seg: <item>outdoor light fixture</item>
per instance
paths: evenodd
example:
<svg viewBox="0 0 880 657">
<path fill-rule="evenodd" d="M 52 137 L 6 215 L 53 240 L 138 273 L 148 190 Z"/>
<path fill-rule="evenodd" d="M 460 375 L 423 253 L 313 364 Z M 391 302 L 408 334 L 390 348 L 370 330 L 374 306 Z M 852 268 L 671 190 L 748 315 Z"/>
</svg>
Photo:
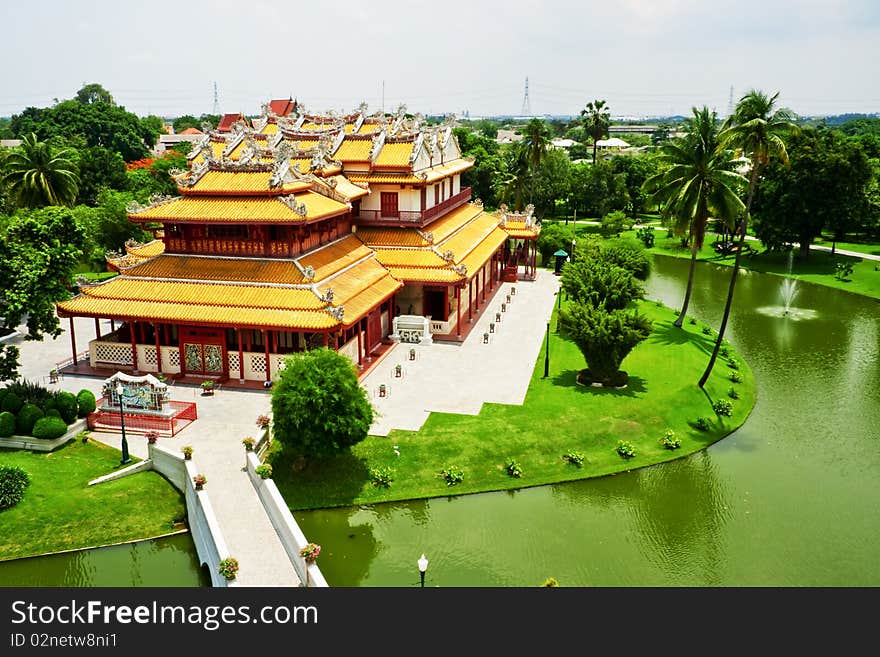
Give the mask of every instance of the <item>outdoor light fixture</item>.
<svg viewBox="0 0 880 657">
<path fill-rule="evenodd" d="M 486 331 L 483 335 L 483 343 L 487 344 L 489 341 L 489 333 L 487 332 Z"/>
<path fill-rule="evenodd" d="M 121 443 L 122 456 L 121 459 L 121 465 L 128 464 L 131 460 L 129 454 L 129 450 L 125 431 L 124 416 L 124 409 L 123 394 L 124 388 L 121 383 L 117 383 L 116 390 L 119 402 L 120 408 L 121 436 L 122 436 Z"/>
<path fill-rule="evenodd" d="M 417 562 L 420 575 L 420 580 L 422 589 L 425 583 L 425 575 L 429 562 L 424 553 L 423 553 Z"/>
<path fill-rule="evenodd" d="M 402 375 L 402 366 L 399 364 L 395 366 L 395 377 L 399 379 Z"/>
<path fill-rule="evenodd" d="M 503 303 L 501 305 L 501 312 L 506 312 L 506 305 L 507 304 Z"/>
<path fill-rule="evenodd" d="M 379 397 L 385 397 L 387 392 L 387 389 L 385 384 L 380 384 L 379 389 Z"/>
<path fill-rule="evenodd" d="M 489 333 L 494 333 L 495 331 L 495 324 L 494 322 L 490 322 L 489 327 Z"/>
<path fill-rule="evenodd" d="M 416 358 L 416 350 L 412 347 L 409 351 L 409 360 L 414 361 Z"/>
<path fill-rule="evenodd" d="M 496 323 L 500 323 L 501 321 L 501 313 L 496 313 L 495 317 L 496 319 Z"/>
</svg>

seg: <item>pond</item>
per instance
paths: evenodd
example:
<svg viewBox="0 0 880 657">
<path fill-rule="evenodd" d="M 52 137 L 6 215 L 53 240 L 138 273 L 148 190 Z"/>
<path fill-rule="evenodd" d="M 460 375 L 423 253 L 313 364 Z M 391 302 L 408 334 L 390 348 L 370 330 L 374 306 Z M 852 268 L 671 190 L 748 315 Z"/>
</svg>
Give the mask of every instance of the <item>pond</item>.
<svg viewBox="0 0 880 657">
<path fill-rule="evenodd" d="M 880 305 L 879 301 L 818 286 L 799 283 L 787 315 L 781 312 L 783 278 L 745 271 L 737 283 L 736 298 L 727 337 L 751 364 L 758 383 L 758 402 L 745 426 L 705 451 L 671 463 L 599 479 L 508 492 L 295 513 L 305 535 L 324 546 L 320 565 L 331 586 L 419 586 L 417 559 L 424 552 L 430 561 L 425 586 L 536 586 L 553 576 L 564 586 L 880 586 L 877 534 L 880 522 Z M 701 262 L 697 271 L 691 314 L 717 328 L 720 322 L 731 269 Z M 674 307 L 682 300 L 689 261 L 656 255 L 646 295 Z"/>
</svg>

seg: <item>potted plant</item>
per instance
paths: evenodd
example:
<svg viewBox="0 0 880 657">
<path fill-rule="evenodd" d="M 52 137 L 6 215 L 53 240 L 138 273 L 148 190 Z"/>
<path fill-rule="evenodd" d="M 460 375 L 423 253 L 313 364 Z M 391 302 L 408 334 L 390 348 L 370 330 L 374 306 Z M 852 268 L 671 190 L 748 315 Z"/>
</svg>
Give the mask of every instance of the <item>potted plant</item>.
<svg viewBox="0 0 880 657">
<path fill-rule="evenodd" d="M 239 569 L 239 564 L 236 558 L 232 557 L 228 557 L 222 560 L 221 560 L 218 566 L 218 571 L 226 580 L 234 580 Z"/>
<path fill-rule="evenodd" d="M 262 464 L 255 468 L 255 473 L 263 479 L 271 478 L 272 474 L 272 466 L 269 464 Z"/>
<path fill-rule="evenodd" d="M 193 450 L 192 446 L 184 446 L 181 448 L 181 452 L 183 453 L 185 460 L 191 460 Z"/>
<path fill-rule="evenodd" d="M 249 436 L 244 438 L 242 442 L 244 446 L 246 451 L 249 452 L 254 451 L 256 443 L 255 439 Z"/>
<path fill-rule="evenodd" d="M 268 415 L 262 414 L 257 417 L 256 422 L 257 426 L 263 429 L 268 428 L 270 423 L 270 419 Z"/>
<path fill-rule="evenodd" d="M 200 473 L 193 476 L 193 480 L 196 490 L 202 490 L 207 481 L 206 476 Z"/>
<path fill-rule="evenodd" d="M 148 441 L 148 444 L 156 444 L 157 441 L 159 436 L 157 432 L 152 431 L 148 431 L 145 435 Z"/>
<path fill-rule="evenodd" d="M 201 383 L 201 387 L 204 395 L 213 395 L 214 389 L 214 382 L 210 380 L 206 380 Z"/>
<path fill-rule="evenodd" d="M 306 579 L 305 586 L 309 587 L 309 565 L 316 561 L 321 551 L 321 545 L 310 542 L 300 550 L 300 554 L 304 559 L 306 563 L 305 573 L 306 571 Z"/>
</svg>

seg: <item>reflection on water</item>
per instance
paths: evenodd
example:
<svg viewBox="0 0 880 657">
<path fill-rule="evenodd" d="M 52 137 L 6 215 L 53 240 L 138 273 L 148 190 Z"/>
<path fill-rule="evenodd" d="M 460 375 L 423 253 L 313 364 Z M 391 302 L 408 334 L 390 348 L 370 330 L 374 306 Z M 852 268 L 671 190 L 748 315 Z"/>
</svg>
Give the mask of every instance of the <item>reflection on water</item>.
<svg viewBox="0 0 880 657">
<path fill-rule="evenodd" d="M 331 585 L 418 586 L 417 558 L 423 551 L 429 559 L 427 586 L 536 586 L 552 575 L 566 586 L 875 586 L 880 585 L 880 562 L 877 558 L 876 534 L 880 519 L 880 481 L 880 353 L 880 305 L 874 300 L 804 283 L 798 284 L 797 311 L 815 310 L 807 322 L 760 311 L 779 303 L 779 278 L 751 272 L 739 277 L 727 336 L 753 367 L 759 386 L 757 405 L 745 426 L 706 451 L 678 461 L 605 478 L 515 491 L 295 514 L 307 535 L 333 553 L 320 564 Z M 715 327 L 719 326 L 731 269 L 702 263 L 697 270 L 690 313 Z M 674 307 L 681 303 L 688 261 L 657 257 L 647 295 Z"/>
<path fill-rule="evenodd" d="M 111 547 L 0 562 L 0 586 L 62 587 L 100 587 L 111 586 L 134 587 L 179 587 L 210 586 L 210 578 L 201 570 L 190 533 Z"/>
</svg>

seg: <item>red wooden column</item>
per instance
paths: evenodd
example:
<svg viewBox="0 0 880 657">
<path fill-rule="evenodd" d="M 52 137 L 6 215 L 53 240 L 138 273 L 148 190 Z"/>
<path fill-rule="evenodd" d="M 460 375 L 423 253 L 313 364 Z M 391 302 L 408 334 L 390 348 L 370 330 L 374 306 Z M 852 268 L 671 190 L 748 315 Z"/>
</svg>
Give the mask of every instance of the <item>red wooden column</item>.
<svg viewBox="0 0 880 657">
<path fill-rule="evenodd" d="M 362 334 L 362 326 L 359 320 L 358 325 L 358 331 L 357 335 L 358 341 L 358 366 L 361 367 L 363 366 L 363 360 L 362 341 L 363 343 Z"/>
<path fill-rule="evenodd" d="M 132 355 L 133 371 L 138 372 L 137 348 L 136 337 L 136 322 L 131 321 L 129 323 L 131 343 Z"/>
<path fill-rule="evenodd" d="M 115 320 L 111 318 L 110 323 L 111 321 L 111 332 L 115 332 Z"/>
<path fill-rule="evenodd" d="M 485 265 L 481 268 L 482 278 L 482 301 L 485 305 L 486 299 L 486 290 L 487 286 L 486 275 L 487 274 L 486 270 L 487 264 L 483 264 Z"/>
<path fill-rule="evenodd" d="M 372 362 L 370 332 L 369 317 L 365 317 L 360 320 L 364 323 L 365 327 L 364 336 L 365 334 L 365 345 L 364 343 L 365 359 L 367 363 Z"/>
<path fill-rule="evenodd" d="M 328 333 L 326 332 L 324 332 L 323 337 L 323 345 L 325 348 L 328 347 Z"/>
<path fill-rule="evenodd" d="M 157 372 L 161 374 L 162 372 L 161 347 L 160 349 L 160 329 L 158 324 L 154 323 L 153 324 L 155 338 L 155 342 L 157 363 Z"/>
<path fill-rule="evenodd" d="M 244 383 L 244 363 L 243 352 L 242 335 L 241 328 L 237 328 L 238 345 L 239 363 L 239 373 L 240 383 Z"/>
<path fill-rule="evenodd" d="M 472 322 L 473 306 L 473 279 L 470 279 L 468 283 L 469 289 L 469 296 L 468 317 L 468 323 Z"/>
<path fill-rule="evenodd" d="M 456 302 L 457 326 L 457 336 L 460 341 L 461 335 L 461 306 L 460 308 L 461 300 L 460 287 L 456 286 L 455 290 Z"/>
<path fill-rule="evenodd" d="M 74 317 L 71 316 L 69 319 L 69 325 L 71 337 L 72 359 L 72 363 L 75 368 L 77 365 L 77 355 L 75 334 L 74 323 Z"/>
<path fill-rule="evenodd" d="M 100 333 L 100 329 L 99 318 L 96 317 L 94 320 L 95 324 L 96 340 L 100 340 L 101 335 Z"/>
<path fill-rule="evenodd" d="M 269 382 L 271 381 L 269 342 L 270 337 L 269 333 L 265 329 L 261 329 L 265 350 L 265 361 L 266 381 Z"/>
</svg>

